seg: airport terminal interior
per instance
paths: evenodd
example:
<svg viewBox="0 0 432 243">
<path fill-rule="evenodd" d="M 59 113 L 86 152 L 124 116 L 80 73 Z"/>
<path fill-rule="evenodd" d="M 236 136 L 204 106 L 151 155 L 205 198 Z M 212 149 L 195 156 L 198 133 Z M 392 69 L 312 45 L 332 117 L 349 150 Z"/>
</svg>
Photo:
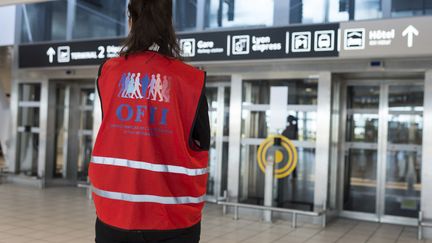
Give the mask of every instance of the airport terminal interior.
<svg viewBox="0 0 432 243">
<path fill-rule="evenodd" d="M 401 242 L 432 242 L 432 120 L 432 28 L 432 0 L 174 0 L 174 20 L 184 61 L 207 72 L 205 92 L 209 108 L 211 139 L 206 205 L 204 212 L 202 242 L 308 242 L 312 243 Z M 89 193 L 88 167 L 102 115 L 96 82 L 98 69 L 102 61 L 116 55 L 127 32 L 127 0 L 63 0 L 35 1 L 0 1 L 0 21 L 12 25 L 0 39 L 0 242 L 94 242 L 94 210 Z"/>
</svg>

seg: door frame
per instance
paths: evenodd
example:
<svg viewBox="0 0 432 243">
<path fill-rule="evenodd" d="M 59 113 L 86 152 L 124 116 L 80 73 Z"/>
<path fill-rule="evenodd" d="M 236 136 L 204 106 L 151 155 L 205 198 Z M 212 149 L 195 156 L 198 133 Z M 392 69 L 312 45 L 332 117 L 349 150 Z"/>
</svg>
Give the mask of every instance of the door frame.
<svg viewBox="0 0 432 243">
<path fill-rule="evenodd" d="M 338 163 L 339 167 L 338 180 L 340 182 L 338 188 L 338 195 L 339 215 L 343 217 L 368 221 L 393 224 L 397 221 L 397 224 L 416 226 L 418 222 L 416 218 L 412 218 L 387 215 L 385 213 L 386 167 L 387 163 L 388 139 L 388 119 L 390 114 L 389 109 L 389 87 L 396 85 L 406 85 L 408 84 L 424 86 L 425 82 L 421 79 L 363 79 L 359 80 L 355 79 L 349 79 L 342 82 L 341 86 L 340 113 L 340 122 L 341 133 L 339 137 L 341 145 L 338 154 Z M 378 115 L 379 119 L 378 124 L 377 159 L 377 171 L 375 213 L 370 213 L 347 211 L 343 209 L 345 169 L 345 158 L 348 142 L 346 141 L 347 109 L 347 88 L 350 86 L 376 86 L 380 88 Z"/>
<path fill-rule="evenodd" d="M 80 131 L 79 126 L 80 120 L 77 120 L 71 117 L 77 112 L 81 112 L 82 106 L 80 99 L 80 92 L 82 88 L 90 88 L 95 90 L 95 102 L 97 98 L 94 80 L 90 79 L 55 79 L 49 81 L 50 96 L 48 105 L 52 108 L 49 110 L 47 122 L 48 122 L 47 130 L 50 135 L 47 142 L 47 150 L 51 152 L 47 162 L 46 177 L 48 181 L 48 185 L 76 185 L 77 179 L 79 148 Z M 66 97 L 66 112 L 65 117 L 69 121 L 65 121 L 68 127 L 67 131 L 67 135 L 64 139 L 64 145 L 65 149 L 63 170 L 61 178 L 54 177 L 54 173 L 53 172 L 56 165 L 57 148 L 56 137 L 56 120 L 58 106 L 57 101 L 57 88 L 60 85 L 64 85 L 69 93 L 69 97 Z"/>
<path fill-rule="evenodd" d="M 224 126 L 230 124 L 224 124 L 225 120 L 224 118 L 225 112 L 225 96 L 231 94 L 225 94 L 225 90 L 227 87 L 231 87 L 231 83 L 228 81 L 215 81 L 213 82 L 207 82 L 205 88 L 217 88 L 217 102 L 218 102 L 216 110 L 217 114 L 217 119 L 221 119 L 219 120 L 222 121 L 217 123 L 216 132 L 216 137 L 214 138 L 211 137 L 211 140 L 215 139 L 216 155 L 216 162 L 217 160 L 214 188 L 214 195 L 206 195 L 206 201 L 213 202 L 217 202 L 221 197 L 222 193 L 222 178 L 223 150 L 223 146 L 224 142 L 229 142 L 229 136 L 224 136 Z M 215 111 L 215 109 L 211 107 L 211 104 L 209 104 L 209 112 Z M 228 161 L 225 162 L 228 163 Z"/>
</svg>

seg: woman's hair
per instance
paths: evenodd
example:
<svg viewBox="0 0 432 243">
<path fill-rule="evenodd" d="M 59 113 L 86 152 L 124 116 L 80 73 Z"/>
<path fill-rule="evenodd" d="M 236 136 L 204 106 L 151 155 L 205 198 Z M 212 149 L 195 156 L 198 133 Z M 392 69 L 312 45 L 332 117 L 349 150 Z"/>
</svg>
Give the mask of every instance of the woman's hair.
<svg viewBox="0 0 432 243">
<path fill-rule="evenodd" d="M 119 55 L 126 57 L 131 54 L 147 51 L 153 44 L 157 44 L 159 47 L 159 53 L 172 58 L 179 58 L 179 48 L 172 20 L 172 0 L 130 0 L 128 7 L 128 12 L 130 24 L 130 32 L 124 43 L 124 45 Z"/>
</svg>

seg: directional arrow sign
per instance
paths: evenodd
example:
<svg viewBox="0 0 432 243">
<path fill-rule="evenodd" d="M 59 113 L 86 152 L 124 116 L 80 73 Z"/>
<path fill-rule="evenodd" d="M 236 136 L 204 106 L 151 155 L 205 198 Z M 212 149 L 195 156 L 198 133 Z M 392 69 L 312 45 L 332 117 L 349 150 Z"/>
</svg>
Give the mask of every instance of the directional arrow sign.
<svg viewBox="0 0 432 243">
<path fill-rule="evenodd" d="M 411 48 L 413 47 L 414 41 L 414 36 L 418 36 L 419 34 L 419 32 L 414 26 L 410 25 L 403 31 L 402 35 L 405 37 L 406 35 L 408 38 L 408 47 Z"/>
<path fill-rule="evenodd" d="M 53 47 L 50 47 L 47 52 L 47 54 L 49 57 L 49 62 L 52 63 L 53 63 L 54 57 L 56 54 L 56 52 Z"/>
</svg>

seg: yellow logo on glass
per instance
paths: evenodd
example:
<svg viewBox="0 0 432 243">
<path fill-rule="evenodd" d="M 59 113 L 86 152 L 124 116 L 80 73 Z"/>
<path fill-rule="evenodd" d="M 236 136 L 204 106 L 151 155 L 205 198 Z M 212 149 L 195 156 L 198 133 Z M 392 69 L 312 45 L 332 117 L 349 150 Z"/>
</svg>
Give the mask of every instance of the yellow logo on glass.
<svg viewBox="0 0 432 243">
<path fill-rule="evenodd" d="M 268 164 L 267 157 L 269 150 L 274 144 L 275 139 L 281 139 L 281 144 L 282 148 L 276 150 L 274 156 L 275 160 L 275 164 L 286 163 L 285 165 L 279 166 L 275 171 L 275 175 L 277 179 L 282 179 L 291 175 L 297 166 L 298 160 L 298 156 L 297 151 L 294 145 L 287 137 L 280 135 L 275 135 L 267 138 L 260 146 L 257 154 L 258 160 L 258 164 L 262 172 L 265 173 L 267 164 Z"/>
</svg>

